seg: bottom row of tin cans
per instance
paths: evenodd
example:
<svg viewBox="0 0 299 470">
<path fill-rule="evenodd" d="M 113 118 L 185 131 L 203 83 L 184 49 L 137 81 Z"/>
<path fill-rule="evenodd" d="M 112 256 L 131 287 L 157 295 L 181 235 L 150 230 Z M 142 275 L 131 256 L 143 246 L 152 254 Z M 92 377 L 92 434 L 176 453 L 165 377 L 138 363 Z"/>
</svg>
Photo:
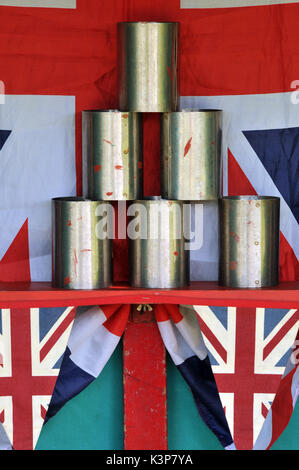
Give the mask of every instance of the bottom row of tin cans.
<svg viewBox="0 0 299 470">
<path fill-rule="evenodd" d="M 113 240 L 122 238 L 128 240 L 129 248 L 129 260 L 130 286 L 140 288 L 178 288 L 187 287 L 190 282 L 190 251 L 197 247 L 192 241 L 199 229 L 205 238 L 205 226 L 203 221 L 199 218 L 200 227 L 194 219 L 194 208 L 196 204 L 174 200 L 168 200 L 157 197 L 146 198 L 142 200 L 113 203 L 105 201 L 95 201 L 78 197 L 67 197 L 52 199 L 53 255 L 53 286 L 58 288 L 73 289 L 94 289 L 107 288 L 113 284 Z M 279 223 L 280 201 L 279 197 L 261 196 L 232 196 L 219 198 L 219 284 L 228 287 L 251 288 L 269 287 L 277 285 L 279 281 Z"/>
</svg>

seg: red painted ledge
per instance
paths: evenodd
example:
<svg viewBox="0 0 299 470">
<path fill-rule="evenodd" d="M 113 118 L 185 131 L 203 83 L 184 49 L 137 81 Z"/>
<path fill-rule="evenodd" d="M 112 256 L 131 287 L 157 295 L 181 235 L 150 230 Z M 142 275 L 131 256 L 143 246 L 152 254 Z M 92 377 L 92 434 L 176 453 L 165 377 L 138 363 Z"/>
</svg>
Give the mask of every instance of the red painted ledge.
<svg viewBox="0 0 299 470">
<path fill-rule="evenodd" d="M 299 281 L 291 282 L 284 282 L 273 288 L 249 289 L 231 289 L 220 287 L 217 282 L 199 282 L 195 281 L 188 288 L 176 289 L 145 289 L 131 288 L 128 284 L 120 283 L 108 288 L 97 290 L 70 290 L 53 288 L 50 283 L 41 282 L 23 283 L 0 283 L 0 308 L 12 308 L 70 306 L 106 304 L 122 303 L 131 304 L 145 303 L 149 304 L 168 303 L 198 305 L 225 306 L 250 307 L 299 308 Z"/>
</svg>

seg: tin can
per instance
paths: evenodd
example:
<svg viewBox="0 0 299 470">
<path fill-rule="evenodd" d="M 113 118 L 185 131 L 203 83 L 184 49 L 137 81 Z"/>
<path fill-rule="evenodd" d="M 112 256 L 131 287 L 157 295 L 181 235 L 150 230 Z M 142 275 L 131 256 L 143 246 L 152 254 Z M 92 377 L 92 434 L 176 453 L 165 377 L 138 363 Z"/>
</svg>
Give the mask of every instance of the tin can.
<svg viewBox="0 0 299 470">
<path fill-rule="evenodd" d="M 184 210 L 182 202 L 178 201 L 163 200 L 158 196 L 144 200 L 136 201 L 128 207 L 128 213 L 130 221 L 128 225 L 130 272 L 130 283 L 133 287 L 156 288 L 177 288 L 189 285 L 190 258 L 189 251 L 185 249 L 185 241 L 188 237 L 190 225 L 189 212 Z"/>
<path fill-rule="evenodd" d="M 178 36 L 178 23 L 164 22 L 120 22 L 118 26 L 118 62 L 119 106 L 121 110 L 140 112 L 163 112 L 176 110 L 178 105 L 177 60 Z"/>
<path fill-rule="evenodd" d="M 53 243 L 52 260 L 52 282 L 54 287 L 66 289 L 97 289 L 107 287 L 112 283 L 112 242 L 106 222 L 104 230 L 108 233 L 102 233 L 101 224 L 105 216 L 109 222 L 111 204 L 106 202 L 91 201 L 78 197 L 65 197 L 52 199 L 52 239 Z"/>
<path fill-rule="evenodd" d="M 279 235 L 280 201 L 279 197 L 263 196 L 233 196 L 221 198 L 219 203 L 220 237 L 219 285 L 230 287 L 251 288 L 269 287 L 277 285 L 279 281 Z"/>
<path fill-rule="evenodd" d="M 82 136 L 83 150 L 82 154 L 83 168 L 83 195 L 91 199 L 112 201 L 119 200 L 134 200 L 142 197 L 143 191 L 143 140 L 142 117 L 140 113 L 121 112 L 117 110 L 82 111 Z"/>
<path fill-rule="evenodd" d="M 161 148 L 162 196 L 169 199 L 188 200 L 193 201 L 218 199 L 221 194 L 221 144 L 222 110 L 204 110 L 194 111 L 184 110 L 176 112 L 161 114 Z"/>
</svg>

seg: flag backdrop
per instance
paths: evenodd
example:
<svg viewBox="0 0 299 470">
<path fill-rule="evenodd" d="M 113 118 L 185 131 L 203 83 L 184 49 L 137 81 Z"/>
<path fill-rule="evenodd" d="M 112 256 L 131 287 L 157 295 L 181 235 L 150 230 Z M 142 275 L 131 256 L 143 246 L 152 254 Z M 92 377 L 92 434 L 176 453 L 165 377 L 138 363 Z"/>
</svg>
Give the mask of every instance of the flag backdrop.
<svg viewBox="0 0 299 470">
<path fill-rule="evenodd" d="M 281 196 L 280 280 L 299 280 L 298 245 L 299 192 L 298 187 L 299 165 L 299 105 L 294 84 L 299 78 L 299 1 L 233 0 L 170 0 L 149 2 L 145 0 L 14 0 L 6 1 L 0 0 L 1 38 L 0 78 L 1 82 L 0 126 L 0 219 L 5 230 L 0 233 L 0 281 L 49 281 L 51 271 L 50 198 L 81 193 L 81 110 L 96 108 L 118 108 L 116 21 L 180 21 L 180 81 L 181 107 L 203 107 L 224 109 L 223 143 L 223 194 L 260 194 Z M 241 447 L 250 445 L 256 437 L 273 399 L 298 320 L 297 311 L 261 310 L 258 306 L 246 315 L 238 315 L 234 307 L 216 310 L 212 307 L 200 307 L 201 331 L 210 344 L 211 362 L 232 434 Z M 144 115 L 145 195 L 160 194 L 159 121 L 157 115 Z M 202 249 L 192 255 L 191 266 L 192 279 L 217 279 L 217 227 L 213 223 L 210 231 L 205 230 Z M 126 280 L 128 276 L 126 242 L 120 240 L 115 245 L 114 262 L 115 280 Z M 8 425 L 12 400 L 8 390 L 1 392 L 1 420 L 8 436 L 12 437 L 12 428 Z M 43 378 L 47 375 L 49 385 L 33 395 L 49 397 L 54 386 L 51 370 L 58 369 L 53 362 L 44 369 L 35 363 L 37 376 Z M 244 369 L 239 362 L 245 357 L 250 387 L 246 401 L 240 385 Z M 204 207 L 204 221 L 216 220 L 216 207 L 208 203 Z M 4 327 L 8 312 L 2 309 L 1 345 L 10 343 Z M 13 383 L 13 372 L 4 368 L 8 357 L 3 354 L 1 373 Z M 243 408 L 247 402 L 246 414 L 232 411 Z M 42 398 L 38 398 L 36 407 L 40 409 Z M 5 351 L 13 351 L 7 345 Z"/>
</svg>

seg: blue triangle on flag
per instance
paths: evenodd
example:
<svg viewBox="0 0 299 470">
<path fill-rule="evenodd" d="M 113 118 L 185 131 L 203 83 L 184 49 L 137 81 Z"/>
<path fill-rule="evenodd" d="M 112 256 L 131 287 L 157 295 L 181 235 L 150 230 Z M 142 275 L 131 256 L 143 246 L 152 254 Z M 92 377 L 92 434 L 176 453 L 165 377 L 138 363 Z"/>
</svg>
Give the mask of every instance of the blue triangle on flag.
<svg viewBox="0 0 299 470">
<path fill-rule="evenodd" d="M 1 151 L 3 147 L 8 138 L 11 133 L 11 130 L 0 130 L 0 149 Z"/>
<path fill-rule="evenodd" d="M 272 179 L 285 201 L 289 206 L 298 223 L 299 221 L 299 187 L 298 183 L 299 177 L 299 127 L 291 128 L 264 130 L 242 131 L 244 135 L 254 150 Z"/>
<path fill-rule="evenodd" d="M 289 312 L 289 309 L 265 308 L 264 323 L 264 340 L 270 334 L 271 334 L 273 330 Z"/>
</svg>

